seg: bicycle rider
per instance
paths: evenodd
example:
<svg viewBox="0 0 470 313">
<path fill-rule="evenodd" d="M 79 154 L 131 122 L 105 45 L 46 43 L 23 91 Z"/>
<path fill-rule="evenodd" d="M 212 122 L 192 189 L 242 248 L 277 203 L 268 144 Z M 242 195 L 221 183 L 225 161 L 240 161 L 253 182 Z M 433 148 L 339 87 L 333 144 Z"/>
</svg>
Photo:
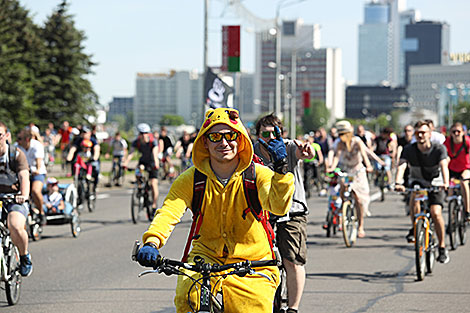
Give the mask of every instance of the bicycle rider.
<svg viewBox="0 0 470 313">
<path fill-rule="evenodd" d="M 12 242 L 18 248 L 20 255 L 20 273 L 23 277 L 31 275 L 33 268 L 31 257 L 28 251 L 28 235 L 25 228 L 27 217 L 29 213 L 29 207 L 25 202 L 29 197 L 30 188 L 29 167 L 25 154 L 21 150 L 10 145 L 7 141 L 11 141 L 11 136 L 5 124 L 0 121 L 0 193 L 16 193 L 15 199 L 15 203 L 8 207 L 7 225 L 11 235 Z M 11 168 L 12 162 L 10 159 L 10 150 L 11 148 L 15 156 L 15 168 Z"/>
<path fill-rule="evenodd" d="M 135 139 L 131 145 L 128 156 L 123 165 L 124 168 L 127 168 L 128 164 L 134 155 L 135 149 L 142 154 L 137 164 L 145 166 L 145 170 L 149 173 L 149 182 L 152 189 L 153 200 L 152 209 L 154 213 L 157 208 L 157 204 L 159 192 L 158 187 L 158 177 L 159 161 L 158 156 L 159 150 L 159 146 L 158 142 L 151 133 L 151 129 L 149 125 L 145 123 L 141 123 L 136 126 L 139 133 L 138 137 Z"/>
<path fill-rule="evenodd" d="M 441 144 L 435 142 L 431 142 L 431 129 L 428 122 L 424 121 L 418 121 L 415 125 L 415 131 L 416 143 L 408 145 L 403 149 L 396 177 L 395 191 L 405 191 L 404 182 L 403 178 L 406 167 L 410 167 L 409 185 L 411 186 L 415 183 L 419 183 L 426 187 L 433 186 L 443 187 L 447 191 L 449 184 L 449 175 L 446 148 Z M 442 215 L 442 210 L 444 202 L 445 194 L 443 190 L 428 193 L 428 201 L 431 211 L 431 215 L 436 227 L 435 229 L 439 242 L 439 250 L 438 261 L 442 263 L 448 263 L 450 259 L 449 254 L 445 245 L 445 222 Z M 414 199 L 415 195 L 412 193 L 410 203 L 410 214 L 412 225 L 413 225 L 416 213 L 419 213 L 420 209 Z M 412 227 L 406 237 L 409 242 L 414 242 L 414 227 Z"/>
<path fill-rule="evenodd" d="M 380 135 L 376 137 L 374 141 L 375 147 L 375 154 L 381 158 L 385 163 L 384 169 L 385 169 L 387 177 L 389 178 L 389 182 L 392 178 L 391 170 L 392 164 L 392 159 L 394 161 L 397 150 L 397 141 L 392 137 L 393 129 L 386 127 L 381 130 Z M 382 165 L 376 161 L 376 177 L 379 178 L 379 171 L 382 170 Z"/>
<path fill-rule="evenodd" d="M 308 212 L 306 202 L 305 191 L 300 169 L 301 160 L 311 159 L 315 156 L 315 152 L 310 142 L 303 143 L 297 140 L 285 140 L 287 152 L 288 171 L 293 173 L 295 179 L 293 201 L 287 216 L 279 218 L 277 222 L 277 232 L 276 236 L 278 246 L 284 267 L 286 271 L 288 299 L 288 313 L 293 313 L 297 312 L 302 296 L 305 283 L 305 266 L 307 259 L 307 216 Z M 275 127 L 283 128 L 281 120 L 272 113 L 261 118 L 256 125 L 256 131 L 258 138 L 268 142 L 276 140 Z M 261 158 L 264 164 L 272 168 L 273 164 L 268 150 L 259 142 L 254 143 L 254 151 L 257 156 Z"/>
<path fill-rule="evenodd" d="M 33 138 L 33 132 L 29 129 L 22 129 L 16 138 L 20 148 L 22 148 L 26 156 L 29 165 L 31 176 L 31 187 L 30 192 L 36 208 L 39 212 L 39 216 L 40 224 L 43 225 L 46 223 L 46 219 L 43 207 L 43 196 L 42 191 L 47 173 L 46 167 L 44 161 L 44 147 L 41 142 Z"/>
<path fill-rule="evenodd" d="M 192 241 L 193 246 L 188 259 L 191 263 L 196 256 L 204 257 L 205 262 L 223 264 L 243 261 L 265 260 L 272 259 L 272 252 L 263 225 L 250 214 L 243 217 L 243 212 L 248 206 L 244 196 L 242 172 L 250 166 L 253 156 L 253 147 L 249 136 L 238 115 L 238 111 L 226 108 L 208 109 L 202 127 L 194 143 L 193 158 L 193 166 L 175 179 L 162 207 L 157 212 L 149 228 L 143 235 L 144 246 L 136 257 L 142 266 L 150 266 L 159 254 L 159 250 L 166 242 L 175 225 L 179 222 L 187 207 L 191 207 L 193 193 L 195 169 L 207 176 L 206 188 L 202 202 L 201 211 L 204 215 L 197 238 Z M 273 301 L 276 289 L 279 283 L 279 271 L 277 267 L 264 267 L 256 270 L 272 277 L 271 281 L 249 275 L 242 277 L 231 275 L 221 279 L 225 312 L 272 312 Z M 275 162 L 275 172 L 264 166 L 255 163 L 256 179 L 259 200 L 263 208 L 278 215 L 284 215 L 290 206 L 294 189 L 294 179 L 292 173 L 287 172 L 287 154 L 284 142 L 279 139 L 269 142 L 269 149 Z M 189 312 L 188 293 L 192 280 L 185 276 L 180 275 L 177 282 L 175 304 L 178 312 Z M 197 292 L 192 288 L 189 298 L 197 310 Z M 198 277 L 196 273 L 186 272 L 190 277 Z M 281 134 L 278 128 L 278 138 Z"/>
<path fill-rule="evenodd" d="M 448 153 L 449 169 L 450 178 L 463 179 L 470 179 L 470 157 L 469 153 L 470 145 L 470 137 L 466 136 L 464 132 L 462 123 L 458 122 L 452 125 L 450 131 L 450 135 L 444 143 Z M 469 204 L 470 198 L 469 180 L 462 180 L 460 184 L 464 201 L 465 213 L 465 217 L 467 221 L 470 221 L 470 208 Z"/>
<path fill-rule="evenodd" d="M 354 176 L 352 187 L 354 197 L 358 206 L 358 232 L 357 237 L 362 238 L 366 236 L 364 229 L 364 214 L 369 211 L 370 195 L 369 185 L 366 172 L 372 172 L 373 170 L 367 155 L 367 147 L 359 137 L 353 135 L 353 128 L 349 121 L 344 120 L 336 123 L 336 128 L 340 139 L 335 149 L 333 159 L 326 172 L 333 172 L 338 164 L 341 163 L 341 169 Z M 341 181 L 341 194 L 343 193 L 344 187 Z"/>
<path fill-rule="evenodd" d="M 118 168 L 118 172 L 117 174 L 119 178 L 123 175 L 122 170 L 122 166 L 121 166 L 123 158 L 125 158 L 127 151 L 128 146 L 126 140 L 124 140 L 121 136 L 119 130 L 117 133 L 116 131 L 114 138 L 111 143 L 111 147 L 113 156 L 112 160 L 113 160 L 112 168 L 113 170 L 116 165 Z M 116 186 L 120 185 L 119 181 L 116 181 Z"/>
<path fill-rule="evenodd" d="M 86 141 L 86 142 L 91 141 L 92 144 L 91 149 L 91 156 L 90 163 L 92 167 L 92 176 L 94 181 L 93 186 L 95 192 L 98 184 L 100 168 L 100 160 L 99 162 L 100 154 L 100 146 L 95 138 L 92 137 L 91 129 L 86 126 L 82 126 L 81 135 L 75 138 L 72 143 L 69 151 L 67 157 L 67 161 L 74 163 L 77 157 L 78 153 L 82 152 L 84 148 L 83 142 Z M 73 168 L 73 176 L 74 174 L 75 168 Z"/>
<path fill-rule="evenodd" d="M 163 173 L 166 175 L 162 178 L 165 179 L 170 173 L 171 175 L 174 171 L 174 166 L 171 157 L 173 149 L 173 144 L 171 139 L 168 134 L 167 128 L 164 126 L 162 126 L 160 131 L 159 146 L 161 153 L 161 155 L 162 163 L 166 162 L 168 165 L 169 172 L 167 173 Z"/>
</svg>

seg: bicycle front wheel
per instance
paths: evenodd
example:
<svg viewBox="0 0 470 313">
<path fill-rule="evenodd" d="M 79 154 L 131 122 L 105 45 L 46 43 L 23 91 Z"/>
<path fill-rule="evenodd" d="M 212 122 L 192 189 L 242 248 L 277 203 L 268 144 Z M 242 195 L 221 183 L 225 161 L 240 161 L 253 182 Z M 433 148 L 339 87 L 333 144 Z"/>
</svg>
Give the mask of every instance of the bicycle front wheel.
<svg viewBox="0 0 470 313">
<path fill-rule="evenodd" d="M 425 268 L 426 264 L 425 259 L 426 245 L 425 241 L 426 229 L 425 230 L 423 219 L 420 219 L 416 224 L 415 232 L 416 236 L 415 245 L 415 254 L 416 272 L 418 281 L 422 281 L 425 276 Z"/>
<path fill-rule="evenodd" d="M 132 194 L 131 199 L 131 217 L 134 224 L 137 224 L 140 220 L 143 221 L 147 219 L 144 212 L 144 198 L 141 192 L 138 187 L 135 187 Z"/>
<path fill-rule="evenodd" d="M 449 240 L 452 251 L 453 250 L 457 249 L 458 244 L 457 243 L 457 235 L 459 207 L 457 200 L 456 201 L 455 199 L 450 201 L 449 205 L 448 218 L 447 233 L 449 237 Z"/>
<path fill-rule="evenodd" d="M 465 208 L 463 204 L 462 203 L 459 207 L 457 220 L 458 230 L 460 242 L 461 245 L 465 245 L 467 237 L 466 236 L 466 223 Z"/>
<path fill-rule="evenodd" d="M 426 251 L 426 263 L 427 273 L 432 273 L 435 264 L 436 258 L 437 240 L 434 229 L 434 225 L 432 223 L 431 226 L 429 233 L 429 243 L 428 248 Z"/>
<path fill-rule="evenodd" d="M 9 305 L 15 305 L 19 301 L 21 288 L 21 276 L 19 272 L 20 260 L 18 249 L 10 243 L 10 248 L 12 249 L 11 254 L 8 258 L 7 262 L 8 270 L 10 276 L 9 280 L 5 282 L 5 288 L 7 300 Z"/>
<path fill-rule="evenodd" d="M 355 206 L 353 202 L 349 200 L 343 202 L 342 207 L 342 220 L 343 236 L 346 247 L 351 247 L 355 243 L 357 236 L 358 222 L 357 217 L 355 211 Z"/>
</svg>

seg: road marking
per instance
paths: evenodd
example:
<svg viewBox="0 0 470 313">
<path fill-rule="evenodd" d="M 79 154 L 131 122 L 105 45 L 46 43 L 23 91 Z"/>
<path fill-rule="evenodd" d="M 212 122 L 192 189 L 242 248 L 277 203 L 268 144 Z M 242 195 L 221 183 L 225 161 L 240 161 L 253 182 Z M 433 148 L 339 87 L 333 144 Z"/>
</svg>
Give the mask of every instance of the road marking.
<svg viewBox="0 0 470 313">
<path fill-rule="evenodd" d="M 106 194 L 98 194 L 96 198 L 100 200 L 103 199 L 105 199 L 110 198 L 110 194 L 104 193 Z"/>
<path fill-rule="evenodd" d="M 381 191 L 377 192 L 371 195 L 370 200 L 370 202 L 376 201 L 380 199 L 381 197 L 381 192 L 379 192 Z"/>
</svg>

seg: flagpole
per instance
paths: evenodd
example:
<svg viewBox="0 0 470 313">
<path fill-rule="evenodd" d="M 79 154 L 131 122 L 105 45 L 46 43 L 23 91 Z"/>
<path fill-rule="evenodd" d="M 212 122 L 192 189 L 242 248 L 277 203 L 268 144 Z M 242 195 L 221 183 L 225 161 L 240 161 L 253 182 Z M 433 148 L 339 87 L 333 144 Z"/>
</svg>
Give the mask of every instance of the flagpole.
<svg viewBox="0 0 470 313">
<path fill-rule="evenodd" d="M 207 72 L 208 49 L 208 12 L 209 0 L 204 0 L 204 34 L 203 55 L 203 77 L 202 90 L 203 88 L 202 97 L 202 113 L 200 118 L 203 120 L 203 116 L 205 112 L 206 106 L 206 97 L 204 87 L 205 89 L 204 84 L 206 78 Z"/>
</svg>

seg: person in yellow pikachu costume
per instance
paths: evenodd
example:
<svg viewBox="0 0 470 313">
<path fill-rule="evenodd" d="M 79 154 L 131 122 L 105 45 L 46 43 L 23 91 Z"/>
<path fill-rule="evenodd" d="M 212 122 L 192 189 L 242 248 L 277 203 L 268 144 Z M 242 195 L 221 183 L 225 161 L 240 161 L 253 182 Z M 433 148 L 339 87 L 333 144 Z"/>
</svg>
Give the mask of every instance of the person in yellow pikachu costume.
<svg viewBox="0 0 470 313">
<path fill-rule="evenodd" d="M 206 187 L 199 217 L 204 216 L 197 238 L 192 243 L 192 248 L 188 257 L 189 262 L 194 262 L 195 256 L 202 257 L 207 262 L 221 264 L 233 263 L 248 260 L 272 260 L 272 253 L 267 234 L 261 222 L 257 221 L 252 213 L 243 217 L 243 212 L 248 206 L 244 193 L 242 172 L 250 166 L 253 156 L 253 147 L 249 136 L 239 117 L 238 111 L 227 108 L 209 109 L 193 147 L 193 166 L 180 175 L 173 183 L 162 207 L 158 210 L 149 228 L 143 235 L 144 246 L 140 250 L 136 259 L 142 266 L 151 266 L 176 225 L 180 220 L 186 209 L 191 207 L 193 195 L 194 176 L 196 169 L 207 176 Z M 269 280 L 260 276 L 247 275 L 243 277 L 229 275 L 217 284 L 217 291 L 222 287 L 225 312 L 236 312 L 265 313 L 272 312 L 273 299 L 279 282 L 279 271 L 275 265 L 256 269 L 272 279 Z M 292 173 L 287 173 L 280 168 L 275 172 L 260 164 L 255 164 L 256 180 L 259 201 L 263 209 L 277 215 L 285 215 L 291 206 L 294 189 L 294 178 Z M 175 302 L 177 312 L 190 312 L 198 309 L 200 288 L 192 288 L 188 301 L 188 292 L 193 282 L 188 277 L 180 275 L 177 282 Z M 281 139 L 278 146 L 271 147 L 274 159 L 279 159 L 278 163 L 282 165 L 283 143 Z M 199 278 L 200 274 L 185 272 L 194 278 Z"/>
</svg>

